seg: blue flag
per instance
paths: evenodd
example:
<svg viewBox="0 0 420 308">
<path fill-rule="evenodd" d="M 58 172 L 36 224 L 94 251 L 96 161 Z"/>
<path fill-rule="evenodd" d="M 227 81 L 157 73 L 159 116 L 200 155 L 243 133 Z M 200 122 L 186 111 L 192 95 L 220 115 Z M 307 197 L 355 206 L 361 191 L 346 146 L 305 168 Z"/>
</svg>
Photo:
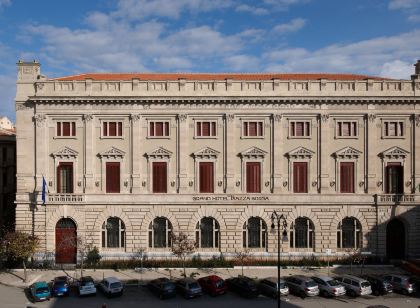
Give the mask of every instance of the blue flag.
<svg viewBox="0 0 420 308">
<path fill-rule="evenodd" d="M 42 178 L 42 201 L 43 203 L 41 204 L 45 205 L 46 197 L 47 184 L 44 175 Z"/>
</svg>

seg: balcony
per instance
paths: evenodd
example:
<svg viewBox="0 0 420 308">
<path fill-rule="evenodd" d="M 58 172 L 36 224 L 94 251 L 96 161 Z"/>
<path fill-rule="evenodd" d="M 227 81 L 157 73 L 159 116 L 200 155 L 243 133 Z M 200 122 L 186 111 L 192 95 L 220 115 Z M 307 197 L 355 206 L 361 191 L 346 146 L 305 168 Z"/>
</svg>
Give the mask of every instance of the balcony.
<svg viewBox="0 0 420 308">
<path fill-rule="evenodd" d="M 83 194 L 49 194 L 47 195 L 48 199 L 47 203 L 76 203 L 85 202 L 85 198 Z"/>
<path fill-rule="evenodd" d="M 376 200 L 377 204 L 383 205 L 390 204 L 400 204 L 413 205 L 420 202 L 420 195 L 410 194 L 379 194 L 377 195 L 376 196 Z"/>
</svg>

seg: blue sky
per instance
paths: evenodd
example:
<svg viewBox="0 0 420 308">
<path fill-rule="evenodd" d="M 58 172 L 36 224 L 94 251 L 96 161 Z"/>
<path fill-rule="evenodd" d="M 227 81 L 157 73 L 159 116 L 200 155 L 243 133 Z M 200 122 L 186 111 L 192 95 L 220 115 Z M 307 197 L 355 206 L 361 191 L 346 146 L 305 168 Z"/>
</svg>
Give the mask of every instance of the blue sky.
<svg viewBox="0 0 420 308">
<path fill-rule="evenodd" d="M 76 0 L 68 1 L 46 0 L 38 1 L 16 0 L 0 0 L 0 113 L 14 119 L 14 102 L 17 59 L 38 60 L 42 63 L 42 73 L 49 77 L 68 75 L 83 72 L 105 71 L 112 72 L 175 72 L 348 72 L 406 79 L 414 72 L 413 64 L 420 58 L 420 0 L 264 0 L 256 1 L 234 0 Z"/>
</svg>

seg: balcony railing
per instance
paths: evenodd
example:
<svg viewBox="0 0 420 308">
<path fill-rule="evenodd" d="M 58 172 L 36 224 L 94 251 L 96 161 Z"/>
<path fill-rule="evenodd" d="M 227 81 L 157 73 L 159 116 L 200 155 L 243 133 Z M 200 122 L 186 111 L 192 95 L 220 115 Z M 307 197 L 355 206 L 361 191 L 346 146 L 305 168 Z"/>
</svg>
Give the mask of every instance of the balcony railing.
<svg viewBox="0 0 420 308">
<path fill-rule="evenodd" d="M 377 195 L 377 202 L 378 204 L 385 203 L 392 203 L 396 204 L 403 203 L 408 204 L 416 202 L 416 195 L 412 194 L 379 194 L 381 195 Z"/>
<path fill-rule="evenodd" d="M 82 194 L 49 194 L 48 197 L 48 202 L 53 203 L 61 203 L 59 202 L 69 203 L 84 202 L 85 200 L 84 195 Z"/>
</svg>

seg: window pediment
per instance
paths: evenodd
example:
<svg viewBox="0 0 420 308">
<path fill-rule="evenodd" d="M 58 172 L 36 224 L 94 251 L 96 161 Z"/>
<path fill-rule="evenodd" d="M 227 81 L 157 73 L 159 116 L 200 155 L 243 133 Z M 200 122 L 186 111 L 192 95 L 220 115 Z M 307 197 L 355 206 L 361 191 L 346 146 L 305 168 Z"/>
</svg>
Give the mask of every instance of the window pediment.
<svg viewBox="0 0 420 308">
<path fill-rule="evenodd" d="M 112 158 L 114 159 L 119 158 L 123 158 L 125 154 L 125 152 L 117 148 L 113 147 L 110 148 L 98 154 L 102 158 Z"/>
<path fill-rule="evenodd" d="M 350 159 L 355 158 L 357 159 L 362 153 L 362 152 L 352 147 L 348 146 L 344 148 L 339 150 L 333 154 L 337 158 L 345 159 L 344 158 Z"/>
<path fill-rule="evenodd" d="M 394 159 L 398 159 L 405 158 L 409 152 L 397 146 L 395 146 L 379 154 L 383 158 Z"/>
<path fill-rule="evenodd" d="M 304 147 L 301 146 L 287 153 L 287 155 L 289 158 L 298 159 L 303 159 L 312 158 L 312 157 L 315 152 L 308 149 Z"/>
<path fill-rule="evenodd" d="M 164 158 L 169 159 L 173 153 L 170 151 L 162 147 L 159 147 L 146 154 L 148 158 L 157 159 L 162 159 Z"/>
<path fill-rule="evenodd" d="M 255 147 L 252 147 L 248 149 L 240 153 L 240 154 L 242 158 L 255 159 L 264 158 L 267 153 L 267 152 L 259 148 Z"/>
<path fill-rule="evenodd" d="M 79 153 L 76 151 L 68 147 L 64 146 L 63 148 L 53 153 L 52 154 L 54 158 L 61 158 L 59 159 L 67 158 L 67 159 L 71 158 L 75 158 L 77 157 Z"/>
<path fill-rule="evenodd" d="M 193 153 L 194 157 L 194 158 L 205 159 L 217 159 L 217 158 L 220 153 L 220 152 L 213 149 L 209 147 L 206 147 L 202 149 Z"/>
</svg>

